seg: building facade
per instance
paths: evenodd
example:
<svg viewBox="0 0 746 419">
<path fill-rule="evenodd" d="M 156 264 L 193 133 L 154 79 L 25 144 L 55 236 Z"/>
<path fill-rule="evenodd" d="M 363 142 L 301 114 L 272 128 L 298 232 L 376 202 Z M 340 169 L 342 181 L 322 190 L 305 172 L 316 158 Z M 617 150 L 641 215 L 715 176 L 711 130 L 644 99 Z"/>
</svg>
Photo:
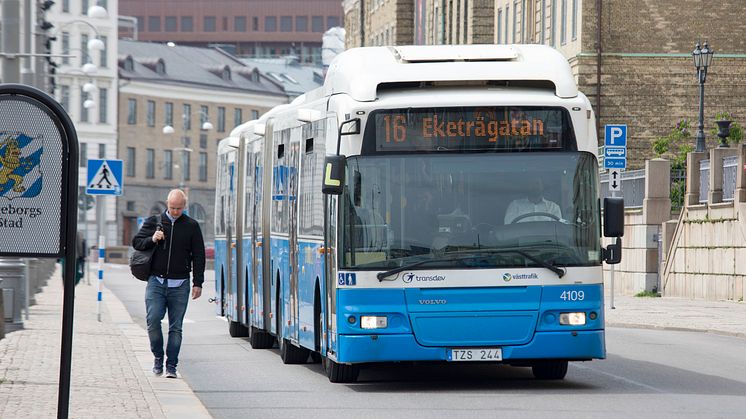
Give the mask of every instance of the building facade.
<svg viewBox="0 0 746 419">
<path fill-rule="evenodd" d="M 120 14 L 137 18 L 138 41 L 173 42 L 178 44 L 198 46 L 218 45 L 239 57 L 272 58 L 287 55 L 296 55 L 305 63 L 321 63 L 321 36 L 327 29 L 342 25 L 342 9 L 340 0 L 199 0 L 186 2 L 179 0 L 120 0 Z"/>
<path fill-rule="evenodd" d="M 654 157 L 651 144 L 656 138 L 667 134 L 676 123 L 686 118 L 696 130 L 699 107 L 699 86 L 691 54 L 696 42 L 707 40 L 716 53 L 708 73 L 705 90 L 705 130 L 708 146 L 714 146 L 718 139 L 710 134 L 717 112 L 728 112 L 743 125 L 746 121 L 746 83 L 746 29 L 743 25 L 722 23 L 742 21 L 746 16 L 746 9 L 739 0 L 726 0 L 715 6 L 699 0 L 661 0 L 654 2 L 643 0 L 408 0 L 415 12 L 388 16 L 396 21 L 388 23 L 396 27 L 412 25 L 414 33 L 412 40 L 391 39 L 390 45 L 414 44 L 542 43 L 553 46 L 567 58 L 576 76 L 580 90 L 590 99 L 596 112 L 599 129 L 599 142 L 603 141 L 603 124 L 628 124 L 628 150 L 631 167 L 641 167 L 646 158 Z M 361 24 L 372 20 L 373 10 L 364 8 L 368 13 L 360 14 L 360 3 L 400 4 L 394 0 L 346 0 L 345 5 L 345 27 L 348 31 L 348 47 L 379 44 L 368 26 Z"/>
<path fill-rule="evenodd" d="M 55 26 L 48 33 L 52 37 L 50 65 L 54 70 L 48 87 L 69 114 L 76 127 L 79 144 L 79 208 L 78 229 L 84 233 L 89 244 L 96 245 L 100 236 L 105 235 L 107 245 L 117 245 L 120 239 L 116 225 L 116 198 L 112 196 L 94 198 L 85 194 L 87 178 L 88 159 L 117 159 L 117 104 L 118 86 L 117 59 L 117 0 L 99 1 L 68 0 L 55 2 L 47 12 L 46 19 Z M 98 17 L 89 16 L 89 7 L 98 5 L 105 6 L 106 13 Z"/>
<path fill-rule="evenodd" d="M 414 5 L 413 0 L 343 0 L 344 21 L 346 34 L 346 47 L 351 48 L 365 46 L 399 45 L 406 45 L 414 43 Z"/>
<path fill-rule="evenodd" d="M 119 95 L 119 140 L 118 154 L 124 162 L 124 193 L 117 203 L 117 216 L 123 244 L 128 245 L 138 228 L 138 218 L 160 213 L 166 209 L 166 198 L 169 190 L 180 186 L 188 194 L 188 214 L 199 222 L 208 247 L 213 240 L 214 230 L 215 159 L 218 142 L 229 135 L 234 127 L 259 116 L 274 106 L 288 102 L 288 97 L 280 84 L 234 57 L 220 50 L 119 40 L 119 72 L 121 83 Z"/>
</svg>

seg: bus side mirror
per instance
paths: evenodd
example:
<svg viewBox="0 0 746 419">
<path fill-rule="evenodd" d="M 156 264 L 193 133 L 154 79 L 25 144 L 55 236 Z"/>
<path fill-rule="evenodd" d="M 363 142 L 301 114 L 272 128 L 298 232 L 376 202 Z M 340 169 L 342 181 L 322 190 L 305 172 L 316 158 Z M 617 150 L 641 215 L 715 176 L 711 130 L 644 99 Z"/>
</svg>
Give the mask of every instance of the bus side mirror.
<svg viewBox="0 0 746 419">
<path fill-rule="evenodd" d="M 623 198 L 607 197 L 604 200 L 604 211 L 603 228 L 605 237 L 622 237 L 624 233 L 624 203 Z"/>
<path fill-rule="evenodd" d="M 325 157 L 324 168 L 324 181 L 322 185 L 322 191 L 324 194 L 337 195 L 341 195 L 344 188 L 345 170 L 346 160 L 344 156 L 340 155 L 330 155 Z"/>
</svg>

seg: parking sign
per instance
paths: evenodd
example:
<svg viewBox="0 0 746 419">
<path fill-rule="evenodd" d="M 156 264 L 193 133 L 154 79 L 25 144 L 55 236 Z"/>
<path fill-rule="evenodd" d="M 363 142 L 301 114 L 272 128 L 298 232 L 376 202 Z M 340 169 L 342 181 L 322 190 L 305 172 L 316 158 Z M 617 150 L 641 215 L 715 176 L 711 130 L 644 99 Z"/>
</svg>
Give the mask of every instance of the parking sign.
<svg viewBox="0 0 746 419">
<path fill-rule="evenodd" d="M 627 137 L 627 125 L 622 125 L 606 124 L 605 127 L 605 146 L 618 147 L 626 147 Z"/>
</svg>

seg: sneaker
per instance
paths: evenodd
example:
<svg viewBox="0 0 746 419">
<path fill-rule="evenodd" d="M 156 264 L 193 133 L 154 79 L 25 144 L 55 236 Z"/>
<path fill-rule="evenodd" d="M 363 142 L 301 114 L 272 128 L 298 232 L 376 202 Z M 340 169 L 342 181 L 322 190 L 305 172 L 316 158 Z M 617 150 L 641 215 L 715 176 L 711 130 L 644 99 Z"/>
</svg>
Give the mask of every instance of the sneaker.
<svg viewBox="0 0 746 419">
<path fill-rule="evenodd" d="M 163 373 L 163 358 L 155 358 L 154 361 L 154 365 L 152 370 L 155 376 L 161 376 Z"/>
<path fill-rule="evenodd" d="M 176 368 L 167 368 L 165 375 L 165 378 L 177 378 Z"/>
</svg>

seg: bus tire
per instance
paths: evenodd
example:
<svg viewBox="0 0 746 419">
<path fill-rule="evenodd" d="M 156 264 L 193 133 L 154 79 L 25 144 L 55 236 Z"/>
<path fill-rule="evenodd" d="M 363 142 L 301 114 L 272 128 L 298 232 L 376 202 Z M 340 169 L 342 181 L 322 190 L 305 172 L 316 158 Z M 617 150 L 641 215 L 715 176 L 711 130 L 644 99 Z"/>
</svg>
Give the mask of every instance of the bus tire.
<svg viewBox="0 0 746 419">
<path fill-rule="evenodd" d="M 301 364 L 305 363 L 308 359 L 309 355 L 309 350 L 305 348 L 296 346 L 292 344 L 289 340 L 282 338 L 280 346 L 280 355 L 282 360 L 284 364 Z"/>
<path fill-rule="evenodd" d="M 335 383 L 351 383 L 356 382 L 359 374 L 360 365 L 352 364 L 340 364 L 326 357 L 324 360 L 324 365 L 327 376 L 330 382 Z"/>
<path fill-rule="evenodd" d="M 250 329 L 249 338 L 249 342 L 253 349 L 271 349 L 274 343 L 274 339 L 272 335 L 265 331 L 256 328 L 252 326 Z"/>
<path fill-rule="evenodd" d="M 248 328 L 239 322 L 229 321 L 229 333 L 231 337 L 248 337 Z"/>
<path fill-rule="evenodd" d="M 561 380 L 565 378 L 568 367 L 568 361 L 564 360 L 552 360 L 548 361 L 542 361 L 532 364 L 532 373 L 536 379 L 551 380 Z"/>
</svg>

